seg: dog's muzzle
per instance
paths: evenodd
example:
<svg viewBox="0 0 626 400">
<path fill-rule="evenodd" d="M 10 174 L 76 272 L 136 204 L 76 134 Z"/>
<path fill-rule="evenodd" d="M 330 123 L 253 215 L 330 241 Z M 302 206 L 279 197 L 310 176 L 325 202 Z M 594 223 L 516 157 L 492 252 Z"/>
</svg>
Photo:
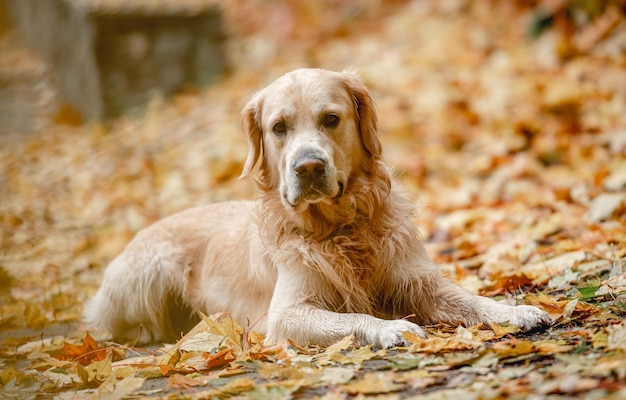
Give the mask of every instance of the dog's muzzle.
<svg viewBox="0 0 626 400">
<path fill-rule="evenodd" d="M 293 169 L 299 181 L 300 185 L 304 193 L 311 190 L 317 191 L 326 185 L 326 181 L 327 173 L 326 175 L 327 164 L 325 160 L 315 157 L 305 156 L 296 160 L 294 164 Z"/>
<path fill-rule="evenodd" d="M 314 203 L 326 199 L 341 196 L 343 189 L 343 184 L 336 181 L 336 173 L 334 168 L 331 164 L 324 156 L 312 152 L 308 152 L 298 157 L 292 162 L 286 184 L 281 190 L 283 198 L 292 208 L 300 208 L 309 203 Z"/>
</svg>

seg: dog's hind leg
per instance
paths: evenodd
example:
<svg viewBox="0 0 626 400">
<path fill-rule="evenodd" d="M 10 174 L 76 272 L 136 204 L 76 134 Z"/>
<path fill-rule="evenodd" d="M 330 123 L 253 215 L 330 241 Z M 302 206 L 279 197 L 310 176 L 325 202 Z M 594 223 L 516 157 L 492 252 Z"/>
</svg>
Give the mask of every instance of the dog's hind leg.
<svg viewBox="0 0 626 400">
<path fill-rule="evenodd" d="M 106 270 L 102 284 L 95 296 L 87 303 L 84 315 L 88 326 L 100 327 L 112 333 L 115 339 L 145 343 L 177 339 L 184 332 L 192 326 L 197 317 L 184 299 L 188 270 L 184 253 L 175 247 L 174 243 L 167 241 L 159 243 L 149 239 L 142 239 L 138 236 L 129 245 L 123 253 L 113 260 Z"/>
</svg>

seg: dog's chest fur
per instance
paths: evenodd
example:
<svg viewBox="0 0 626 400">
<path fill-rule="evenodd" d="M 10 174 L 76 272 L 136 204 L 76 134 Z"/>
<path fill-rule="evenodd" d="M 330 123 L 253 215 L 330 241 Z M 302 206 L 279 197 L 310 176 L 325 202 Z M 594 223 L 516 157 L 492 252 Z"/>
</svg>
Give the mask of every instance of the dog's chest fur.
<svg viewBox="0 0 626 400">
<path fill-rule="evenodd" d="M 273 257 L 275 263 L 286 263 L 292 268 L 303 268 L 315 272 L 317 289 L 308 301 L 337 312 L 355 312 L 381 316 L 389 314 L 382 294 L 388 291 L 386 283 L 392 269 L 396 251 L 394 241 L 391 237 L 393 228 L 385 219 L 387 214 L 379 204 L 377 215 L 365 215 L 358 208 L 348 224 L 338 224 L 330 222 L 327 215 L 315 205 L 310 206 L 305 220 L 294 221 L 282 212 L 268 214 L 268 210 L 284 210 L 281 205 L 266 201 L 259 232 L 268 240 L 273 233 L 280 232 L 279 236 L 267 241 L 267 246 L 271 253 L 280 254 L 280 259 Z"/>
</svg>

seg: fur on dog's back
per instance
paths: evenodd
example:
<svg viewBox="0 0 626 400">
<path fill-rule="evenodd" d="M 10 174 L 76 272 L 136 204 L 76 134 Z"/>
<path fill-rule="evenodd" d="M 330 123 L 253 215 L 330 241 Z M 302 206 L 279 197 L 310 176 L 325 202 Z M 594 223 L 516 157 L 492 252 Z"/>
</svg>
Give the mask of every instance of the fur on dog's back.
<svg viewBox="0 0 626 400">
<path fill-rule="evenodd" d="M 265 255 L 260 245 L 251 252 L 249 244 L 254 236 L 256 224 L 252 224 L 254 202 L 241 201 L 219 203 L 187 210 L 164 219 L 139 232 L 122 253 L 109 264 L 101 288 L 86 305 L 85 318 L 88 325 L 101 327 L 113 333 L 116 338 L 149 342 L 177 339 L 199 320 L 197 310 L 207 314 L 229 311 L 243 323 L 259 321 L 256 329 L 265 329 L 262 317 L 266 312 L 273 287 L 275 273 L 265 268 L 267 264 L 261 261 Z M 225 286 L 234 289 L 225 291 Z"/>
</svg>

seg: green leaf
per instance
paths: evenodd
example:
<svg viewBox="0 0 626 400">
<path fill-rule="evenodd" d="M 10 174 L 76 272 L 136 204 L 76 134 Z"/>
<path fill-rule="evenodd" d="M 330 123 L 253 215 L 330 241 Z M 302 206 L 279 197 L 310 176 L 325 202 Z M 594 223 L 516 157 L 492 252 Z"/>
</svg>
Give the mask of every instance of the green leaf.
<svg viewBox="0 0 626 400">
<path fill-rule="evenodd" d="M 584 301 L 595 298 L 596 296 L 597 298 L 596 293 L 600 286 L 592 286 L 588 287 L 578 287 L 578 291 L 582 294 L 581 295 L 578 300 Z"/>
</svg>

